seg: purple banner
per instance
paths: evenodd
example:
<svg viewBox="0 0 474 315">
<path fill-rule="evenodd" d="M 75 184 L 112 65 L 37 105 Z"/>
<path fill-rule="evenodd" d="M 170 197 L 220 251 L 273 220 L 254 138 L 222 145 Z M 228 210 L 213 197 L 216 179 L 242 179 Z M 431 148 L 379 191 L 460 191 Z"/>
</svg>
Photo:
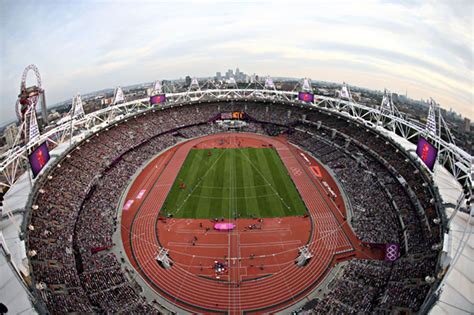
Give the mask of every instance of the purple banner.
<svg viewBox="0 0 474 315">
<path fill-rule="evenodd" d="M 46 142 L 44 142 L 29 155 L 29 160 L 34 178 L 37 176 L 47 163 L 50 159 L 48 147 Z"/>
<path fill-rule="evenodd" d="M 299 100 L 302 101 L 307 102 L 311 102 L 311 104 L 314 100 L 314 94 L 307 92 L 299 92 L 298 97 Z"/>
<path fill-rule="evenodd" d="M 150 97 L 150 104 L 155 105 L 153 104 L 158 104 L 165 103 L 166 101 L 166 96 L 165 94 L 161 94 L 159 95 L 155 95 Z"/>
<path fill-rule="evenodd" d="M 428 168 L 432 171 L 435 163 L 438 151 L 435 147 L 428 142 L 425 138 L 421 137 L 420 137 L 418 141 L 418 143 L 416 152 L 417 154 Z"/>
<path fill-rule="evenodd" d="M 393 243 L 387 243 L 385 247 L 385 260 L 388 261 L 394 261 L 398 259 L 400 255 L 400 248 L 399 244 Z"/>
</svg>

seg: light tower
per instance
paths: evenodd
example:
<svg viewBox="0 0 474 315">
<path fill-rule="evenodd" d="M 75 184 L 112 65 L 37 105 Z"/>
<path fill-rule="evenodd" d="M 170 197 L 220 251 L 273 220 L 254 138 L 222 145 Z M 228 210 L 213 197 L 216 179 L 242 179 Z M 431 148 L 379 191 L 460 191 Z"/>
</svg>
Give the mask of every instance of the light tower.
<svg viewBox="0 0 474 315">
<path fill-rule="evenodd" d="M 397 111 L 392 99 L 392 93 L 390 92 L 386 89 L 384 89 L 384 93 L 382 99 L 379 110 L 379 114 L 377 116 L 377 123 L 379 126 L 386 127 L 392 129 L 393 132 L 395 127 L 396 126 L 392 123 L 392 119 L 390 117 L 394 116 Z"/>
<path fill-rule="evenodd" d="M 156 80 L 154 83 L 153 88 L 151 94 L 151 96 L 157 95 L 162 93 L 163 89 L 162 90 L 162 86 L 159 80 Z"/>
<path fill-rule="evenodd" d="M 233 88 L 237 89 L 238 87 L 237 83 L 234 77 L 230 77 L 226 82 L 226 87 L 229 88 Z"/>
<path fill-rule="evenodd" d="M 344 81 L 340 91 L 339 96 L 340 99 L 345 99 L 349 101 L 352 101 L 352 96 L 350 90 L 348 86 Z"/>
<path fill-rule="evenodd" d="M 193 77 L 190 85 L 188 91 L 200 91 L 201 89 L 198 81 L 196 77 Z"/>
<path fill-rule="evenodd" d="M 311 82 L 309 78 L 304 78 L 303 81 L 302 90 L 305 91 L 309 92 L 312 91 Z"/>
<path fill-rule="evenodd" d="M 275 85 L 273 81 L 270 77 L 271 76 L 267 76 L 267 78 L 266 78 L 264 87 L 265 89 L 276 90 L 276 89 Z"/>
</svg>

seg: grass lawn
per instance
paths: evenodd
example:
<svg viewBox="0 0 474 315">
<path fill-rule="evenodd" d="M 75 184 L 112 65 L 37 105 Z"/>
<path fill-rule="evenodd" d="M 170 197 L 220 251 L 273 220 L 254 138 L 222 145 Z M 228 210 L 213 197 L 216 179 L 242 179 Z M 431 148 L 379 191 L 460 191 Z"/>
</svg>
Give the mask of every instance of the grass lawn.
<svg viewBox="0 0 474 315">
<path fill-rule="evenodd" d="M 249 218 L 256 217 L 263 218 L 302 215 L 306 214 L 306 208 L 298 192 L 276 150 L 269 148 L 234 148 L 230 149 L 191 149 L 169 193 L 161 210 L 162 216 L 170 213 L 177 218 Z"/>
</svg>

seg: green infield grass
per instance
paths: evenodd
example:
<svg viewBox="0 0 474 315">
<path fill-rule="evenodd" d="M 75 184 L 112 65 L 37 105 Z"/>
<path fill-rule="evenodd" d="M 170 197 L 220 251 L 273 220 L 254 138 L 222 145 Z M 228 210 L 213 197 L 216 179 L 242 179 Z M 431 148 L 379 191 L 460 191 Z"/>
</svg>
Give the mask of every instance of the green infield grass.
<svg viewBox="0 0 474 315">
<path fill-rule="evenodd" d="M 162 215 L 172 214 L 174 218 L 265 218 L 304 215 L 306 212 L 306 208 L 298 192 L 276 150 L 269 148 L 234 148 L 230 149 L 191 149 L 169 193 L 161 210 Z"/>
</svg>

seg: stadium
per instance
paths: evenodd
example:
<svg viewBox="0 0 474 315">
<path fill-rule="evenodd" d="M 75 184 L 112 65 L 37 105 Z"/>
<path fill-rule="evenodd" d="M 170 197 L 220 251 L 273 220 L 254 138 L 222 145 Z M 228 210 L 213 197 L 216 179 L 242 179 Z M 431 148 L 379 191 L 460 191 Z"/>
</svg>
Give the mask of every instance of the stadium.
<svg viewBox="0 0 474 315">
<path fill-rule="evenodd" d="M 2 241 L 2 258 L 19 284 L 15 295 L 24 297 L 41 314 L 86 313 L 176 314 L 207 313 L 355 314 L 362 313 L 444 313 L 439 301 L 451 298 L 454 293 L 448 287 L 464 278 L 459 270 L 467 271 L 466 253 L 471 224 L 472 157 L 454 145 L 435 102 L 431 105 L 426 125 L 404 118 L 386 91 L 376 109 L 353 101 L 349 86 L 343 83 L 337 97 L 321 96 L 307 78 L 290 90 L 277 89 L 271 77 L 243 85 L 232 80 L 220 85 L 208 80 L 193 79 L 188 87 L 171 88 L 172 83 L 154 82 L 147 97 L 131 99 L 120 87 L 115 90 L 113 104 L 85 115 L 80 96 L 74 97 L 69 119 L 40 133 L 36 120 L 36 108 L 42 92 L 22 94 L 17 107 L 21 124 L 18 146 L 2 158 L 1 171 L 5 189 L 3 216 L 9 227 L 2 227 L 2 239 L 19 232 L 19 241 L 9 249 L 8 242 Z M 23 203 L 25 212 L 15 213 L 10 205 Z M 452 188 L 441 190 L 440 181 L 449 182 Z M 465 302 L 458 300 L 455 304 L 462 308 Z"/>
</svg>

